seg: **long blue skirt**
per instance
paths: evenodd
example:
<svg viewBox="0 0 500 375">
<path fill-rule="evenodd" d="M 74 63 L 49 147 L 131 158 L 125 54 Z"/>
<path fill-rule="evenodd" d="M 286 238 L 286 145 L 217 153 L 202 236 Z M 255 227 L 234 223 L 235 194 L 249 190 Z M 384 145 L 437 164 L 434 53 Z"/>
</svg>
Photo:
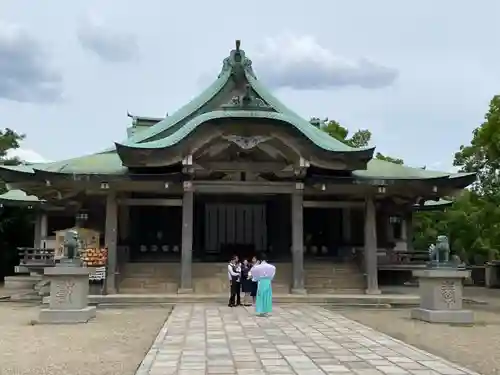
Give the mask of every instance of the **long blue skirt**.
<svg viewBox="0 0 500 375">
<path fill-rule="evenodd" d="M 272 292 L 271 279 L 267 278 L 263 278 L 258 281 L 258 285 L 256 299 L 256 313 L 261 314 L 270 313 L 272 310 Z"/>
</svg>

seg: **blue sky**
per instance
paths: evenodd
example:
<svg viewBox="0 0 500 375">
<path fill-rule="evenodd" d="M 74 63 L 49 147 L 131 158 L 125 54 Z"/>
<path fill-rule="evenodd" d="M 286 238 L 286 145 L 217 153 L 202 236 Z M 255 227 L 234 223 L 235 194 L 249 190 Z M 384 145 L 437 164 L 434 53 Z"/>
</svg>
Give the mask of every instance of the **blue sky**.
<svg viewBox="0 0 500 375">
<path fill-rule="evenodd" d="M 21 155 L 29 159 L 59 160 L 99 151 L 124 138 L 131 120 L 125 114 L 159 117 L 174 111 L 197 94 L 217 75 L 223 59 L 234 46 L 234 39 L 241 39 L 242 47 L 253 61 L 255 71 L 283 102 L 307 118 L 316 117 L 335 119 L 352 131 L 368 128 L 373 132 L 372 142 L 380 152 L 402 158 L 409 164 L 447 170 L 459 145 L 470 142 L 472 130 L 481 123 L 491 97 L 499 92 L 500 80 L 497 18 L 500 13 L 500 2 L 491 0 L 479 1 L 451 0 L 409 2 L 393 0 L 313 0 L 298 2 L 284 0 L 240 2 L 222 0 L 169 2 L 157 0 L 131 1 L 127 0 L 73 1 L 51 0 L 3 0 L 0 5 L 0 111 L 1 127 L 11 127 L 27 135 Z"/>
</svg>

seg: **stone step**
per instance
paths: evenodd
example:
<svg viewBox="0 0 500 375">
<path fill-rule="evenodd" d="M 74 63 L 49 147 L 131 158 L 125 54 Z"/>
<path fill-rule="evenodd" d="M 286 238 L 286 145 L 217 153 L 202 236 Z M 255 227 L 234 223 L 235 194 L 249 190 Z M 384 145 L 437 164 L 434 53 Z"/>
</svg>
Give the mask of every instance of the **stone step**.
<svg viewBox="0 0 500 375">
<path fill-rule="evenodd" d="M 365 288 L 340 288 L 336 289 L 330 288 L 305 288 L 308 294 L 316 295 L 321 294 L 321 295 L 342 294 L 357 294 L 364 293 Z"/>
<path fill-rule="evenodd" d="M 288 304 L 302 303 L 335 306 L 374 306 L 378 307 L 397 306 L 414 306 L 419 304 L 420 298 L 416 295 L 411 295 L 407 294 L 401 295 L 365 295 L 364 292 L 351 294 L 342 293 L 330 294 L 317 294 L 295 295 L 273 293 L 273 302 L 279 304 L 283 303 Z M 128 293 L 123 293 L 116 295 L 93 295 L 89 296 L 89 303 L 93 304 L 124 306 L 129 306 L 184 303 L 201 303 L 205 302 L 227 304 L 227 293 L 221 294 L 204 295 L 188 294 L 182 294 Z M 45 298 L 43 302 L 48 304 L 48 298 Z"/>
<path fill-rule="evenodd" d="M 122 267 L 121 274 L 120 292 L 129 291 L 138 292 L 143 289 L 142 294 L 149 293 L 153 290 L 163 293 L 167 290 L 171 292 L 176 292 L 179 284 L 180 276 L 180 265 L 176 263 L 128 263 Z M 305 265 L 304 279 L 306 288 L 318 293 L 330 290 L 357 290 L 364 289 L 364 278 L 357 266 L 350 264 L 340 264 L 317 262 L 312 263 L 308 262 Z M 192 267 L 193 283 L 193 291 L 197 294 L 213 294 L 226 293 L 230 287 L 227 278 L 227 263 L 193 263 Z M 273 282 L 273 289 L 276 293 L 289 294 L 292 281 L 292 263 L 278 263 L 276 276 Z"/>
</svg>

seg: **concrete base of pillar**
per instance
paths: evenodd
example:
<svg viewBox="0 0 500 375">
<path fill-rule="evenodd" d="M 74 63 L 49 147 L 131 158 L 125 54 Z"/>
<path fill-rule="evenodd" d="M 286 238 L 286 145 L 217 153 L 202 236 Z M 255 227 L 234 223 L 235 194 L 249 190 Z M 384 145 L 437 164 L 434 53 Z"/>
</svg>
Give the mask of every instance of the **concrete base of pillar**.
<svg viewBox="0 0 500 375">
<path fill-rule="evenodd" d="M 379 295 L 381 294 L 381 290 L 379 289 L 366 289 L 365 292 L 365 294 L 370 295 Z"/>
<path fill-rule="evenodd" d="M 411 310 L 411 318 L 431 323 L 463 324 L 474 324 L 474 315 L 472 311 L 468 310 L 432 310 L 420 308 L 415 308 Z"/>
<path fill-rule="evenodd" d="M 37 323 L 40 324 L 71 324 L 86 323 L 92 319 L 96 317 L 96 306 L 89 306 L 83 309 L 73 310 L 65 310 L 45 309 L 41 309 Z"/>
<path fill-rule="evenodd" d="M 193 289 L 191 288 L 179 288 L 177 292 L 177 294 L 191 294 L 193 293 Z"/>
<path fill-rule="evenodd" d="M 307 290 L 304 288 L 292 288 L 291 290 L 291 294 L 305 295 L 307 294 Z"/>
</svg>

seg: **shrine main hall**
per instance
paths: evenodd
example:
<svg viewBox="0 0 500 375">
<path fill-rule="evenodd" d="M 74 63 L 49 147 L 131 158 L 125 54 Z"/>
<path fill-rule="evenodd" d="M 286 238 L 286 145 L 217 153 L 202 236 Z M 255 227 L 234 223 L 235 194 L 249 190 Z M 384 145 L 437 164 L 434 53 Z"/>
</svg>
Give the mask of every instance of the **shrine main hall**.
<svg viewBox="0 0 500 375">
<path fill-rule="evenodd" d="M 251 62 L 237 40 L 236 46 L 223 61 L 220 72 L 211 85 L 175 113 L 159 118 L 129 115 L 133 124 L 127 128 L 127 137 L 109 148 L 93 154 L 56 162 L 0 167 L 0 177 L 7 182 L 9 191 L 0 197 L 4 204 L 25 204 L 37 211 L 34 248 L 54 247 L 55 232 L 72 227 L 90 228 L 100 234 L 100 245 L 108 249 L 106 293 L 128 292 L 202 293 L 226 291 L 224 265 L 233 253 L 248 258 L 262 252 L 279 265 L 276 283 L 286 293 L 313 293 L 315 288 L 325 290 L 358 289 L 370 294 L 379 294 L 378 273 L 379 254 L 384 250 L 412 251 L 412 213 L 417 209 L 451 204 L 441 198 L 454 196 L 475 180 L 475 174 L 441 172 L 408 167 L 373 158 L 375 147 L 353 148 L 323 132 L 320 124 L 304 119 L 277 99 L 256 76 Z M 323 266 L 322 276 L 316 273 Z"/>
</svg>

